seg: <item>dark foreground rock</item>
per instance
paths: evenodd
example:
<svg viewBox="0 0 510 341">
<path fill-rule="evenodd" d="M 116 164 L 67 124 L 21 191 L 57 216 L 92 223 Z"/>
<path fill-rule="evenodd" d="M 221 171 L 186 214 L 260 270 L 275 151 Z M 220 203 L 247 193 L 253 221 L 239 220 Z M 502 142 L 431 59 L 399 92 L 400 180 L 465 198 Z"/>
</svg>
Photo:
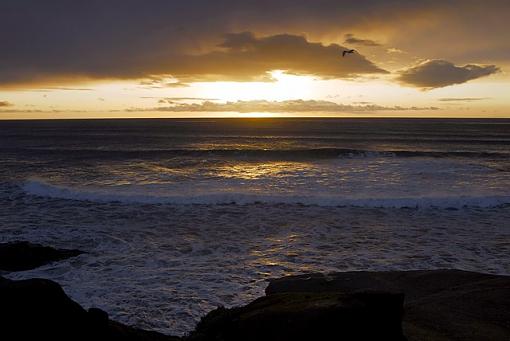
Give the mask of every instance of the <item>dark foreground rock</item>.
<svg viewBox="0 0 510 341">
<path fill-rule="evenodd" d="M 33 269 L 49 263 L 77 256 L 84 252 L 78 250 L 58 249 L 22 241 L 18 242 L 4 243 L 0 244 L 0 270 L 7 271 L 23 271 Z"/>
<path fill-rule="evenodd" d="M 8 341 L 13 340 L 75 340 L 79 341 L 92 340 L 119 340 L 134 341 L 157 340 L 174 341 L 180 339 L 153 332 L 149 332 L 129 327 L 109 320 L 107 313 L 97 309 L 91 309 L 87 311 L 68 297 L 57 283 L 42 279 L 35 279 L 19 281 L 11 281 L 0 277 L 0 339 Z"/>
<path fill-rule="evenodd" d="M 432 271 L 385 272 L 354 272 L 338 273 L 326 276 L 319 274 L 289 277 L 272 281 L 266 290 L 266 294 L 270 296 L 288 292 L 338 292 L 349 293 L 360 290 L 379 290 L 401 292 L 405 294 L 404 334 L 411 340 L 510 340 L 510 277 L 483 274 L 454 270 L 438 270 Z"/>
<path fill-rule="evenodd" d="M 179 338 L 133 328 L 110 320 L 106 312 L 94 308 L 87 311 L 68 297 L 57 283 L 41 279 L 14 281 L 0 277 L 0 340 L 116 340 L 219 341 L 376 340 L 405 340 L 404 334 L 408 340 L 510 340 L 510 277 L 489 275 L 453 270 L 386 272 L 352 272 L 327 275 L 316 274 L 283 278 L 271 282 L 266 291 L 267 295 L 245 306 L 231 309 L 219 308 L 206 315 L 188 337 Z M 404 317 L 402 334 L 402 313 Z"/>
<path fill-rule="evenodd" d="M 331 293 L 286 293 L 272 295 L 260 298 L 243 307 L 230 309 L 219 308 L 205 316 L 188 339 L 191 341 L 210 341 L 214 340 L 235 341 L 263 341 L 318 340 L 322 341 L 335 340 L 405 340 L 401 326 L 404 296 L 400 294 L 362 292 L 353 294 Z"/>
<path fill-rule="evenodd" d="M 260 298 L 243 307 L 229 309 L 219 308 L 205 316 L 189 337 L 179 338 L 136 329 L 110 320 L 106 312 L 93 308 L 87 311 L 68 297 L 57 283 L 42 279 L 14 281 L 0 277 L 0 340 L 81 340 L 174 341 L 180 340 L 195 341 L 204 341 L 208 340 L 223 341 L 348 340 L 405 340 L 402 334 L 401 321 L 403 309 L 403 295 L 374 292 L 363 292 L 351 294 L 331 293 L 320 294 L 312 293 L 288 293 L 272 295 Z"/>
</svg>

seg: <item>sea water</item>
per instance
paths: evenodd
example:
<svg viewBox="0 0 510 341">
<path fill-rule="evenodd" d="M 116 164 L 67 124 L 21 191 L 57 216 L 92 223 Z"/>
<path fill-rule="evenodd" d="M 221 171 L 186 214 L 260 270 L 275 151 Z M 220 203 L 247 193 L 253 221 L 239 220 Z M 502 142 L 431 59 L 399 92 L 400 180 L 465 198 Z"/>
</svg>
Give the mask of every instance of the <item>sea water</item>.
<svg viewBox="0 0 510 341">
<path fill-rule="evenodd" d="M 510 275 L 510 120 L 404 119 L 176 119 L 158 120 L 0 121 L 0 241 L 27 240 L 57 247 L 82 249 L 87 254 L 34 270 L 7 275 L 14 279 L 40 277 L 57 280 L 71 297 L 86 307 L 97 306 L 109 312 L 112 318 L 136 326 L 174 334 L 187 333 L 201 316 L 218 305 L 232 306 L 243 304 L 263 294 L 268 278 L 311 272 L 453 268 Z"/>
</svg>

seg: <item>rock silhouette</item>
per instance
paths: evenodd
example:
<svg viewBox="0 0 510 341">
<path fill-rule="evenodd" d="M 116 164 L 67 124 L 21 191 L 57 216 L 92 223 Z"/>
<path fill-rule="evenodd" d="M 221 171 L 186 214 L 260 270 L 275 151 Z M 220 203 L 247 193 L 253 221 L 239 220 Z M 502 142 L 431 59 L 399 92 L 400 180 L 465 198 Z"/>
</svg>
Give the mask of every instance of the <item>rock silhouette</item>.
<svg viewBox="0 0 510 341">
<path fill-rule="evenodd" d="M 399 294 L 376 292 L 361 292 L 352 294 L 332 293 L 283 293 L 262 297 L 245 306 L 231 309 L 219 308 L 204 317 L 189 338 L 189 341 L 210 341 L 214 340 L 235 341 L 239 340 L 250 341 L 319 340 L 323 341 L 334 340 L 405 340 L 401 326 L 404 296 Z"/>
<path fill-rule="evenodd" d="M 13 281 L 5 279 L 0 279 L 0 340 L 74 340 L 78 341 L 93 340 L 131 340 L 135 341 L 154 340 L 164 340 L 171 341 L 179 339 L 157 333 L 145 331 L 123 325 L 109 320 L 107 313 L 96 308 L 87 311 L 67 296 L 59 285 L 52 281 L 41 279 L 34 279 L 19 281 Z"/>
<path fill-rule="evenodd" d="M 360 272 L 349 272 L 329 274 L 313 274 L 277 279 L 271 282 L 265 292 L 269 296 L 286 292 L 300 292 L 304 291 L 323 292 L 340 292 L 349 293 L 361 290 L 380 290 L 401 292 L 405 293 L 404 318 L 403 322 L 404 334 L 411 340 L 493 340 L 509 340 L 510 332 L 510 276 L 502 276 L 455 270 L 433 270 L 429 271 Z"/>
<path fill-rule="evenodd" d="M 7 271 L 23 271 L 33 269 L 49 263 L 77 256 L 83 253 L 82 251 L 65 249 L 56 249 L 49 247 L 24 241 L 20 241 L 18 242 L 4 243 L 0 244 L 0 270 Z"/>
</svg>

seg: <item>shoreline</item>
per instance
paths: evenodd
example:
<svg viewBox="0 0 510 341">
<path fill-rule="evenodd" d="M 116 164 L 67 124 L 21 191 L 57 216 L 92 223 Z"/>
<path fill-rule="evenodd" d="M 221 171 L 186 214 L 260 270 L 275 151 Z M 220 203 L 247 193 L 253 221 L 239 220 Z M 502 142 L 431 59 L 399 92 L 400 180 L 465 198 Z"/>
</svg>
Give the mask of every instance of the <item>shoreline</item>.
<svg viewBox="0 0 510 341">
<path fill-rule="evenodd" d="M 191 333 L 181 338 L 132 327 L 110 320 L 107 313 L 97 308 L 84 309 L 66 295 L 58 283 L 49 280 L 33 279 L 14 281 L 0 277 L 0 296 L 3 300 L 0 312 L 3 321 L 9 321 L 1 333 L 8 335 L 13 331 L 18 336 L 28 336 L 36 325 L 43 336 L 55 338 L 84 329 L 84 335 L 75 335 L 78 340 L 105 336 L 117 340 L 184 340 L 188 341 L 221 340 L 308 340 L 314 337 L 325 339 L 331 335 L 364 338 L 371 337 L 373 330 L 394 340 L 506 340 L 510 331 L 510 276 L 494 275 L 450 269 L 438 270 L 388 271 L 360 271 L 328 273 L 315 273 L 271 279 L 263 296 L 243 306 L 228 309 L 220 307 L 206 314 Z M 34 260 L 46 256 L 51 248 L 25 243 L 13 243 L 7 248 L 10 258 L 18 264 L 28 263 L 32 267 L 36 267 Z M 42 259 L 43 263 L 56 262 L 58 258 Z M 53 254 L 58 254 L 59 250 L 52 250 Z M 288 321 L 282 324 L 281 319 Z M 5 244 L 0 244 L 5 249 Z"/>
<path fill-rule="evenodd" d="M 266 290 L 266 295 L 244 306 L 226 309 L 221 307 L 208 313 L 190 334 L 180 337 L 167 335 L 128 326 L 109 319 L 107 313 L 94 307 L 87 311 L 70 299 L 56 282 L 39 279 L 12 281 L 0 277 L 0 297 L 4 297 L 4 303 L 0 310 L 0 316 L 10 322 L 1 334 L 11 336 L 12 326 L 27 328 L 25 332 L 17 329 L 16 335 L 29 336 L 34 326 L 43 327 L 41 336 L 59 340 L 62 335 L 88 328 L 84 335 L 76 334 L 74 339 L 78 340 L 105 337 L 116 340 L 167 340 L 171 341 L 238 340 L 309 340 L 314 336 L 324 339 L 334 335 L 348 337 L 369 337 L 359 330 L 375 328 L 380 337 L 387 336 L 394 340 L 506 340 L 510 332 L 510 313 L 507 308 L 510 303 L 510 276 L 491 275 L 457 270 L 420 270 L 420 271 L 352 272 L 328 274 L 313 274 L 285 277 L 271 281 Z M 21 318 L 16 309 L 29 313 Z M 69 326 L 61 323 L 66 320 L 75 329 L 69 330 Z M 287 324 L 278 321 L 284 318 Z"/>
<path fill-rule="evenodd" d="M 1 211 L 2 241 L 25 240 L 50 246 L 83 250 L 86 254 L 36 269 L 4 276 L 13 279 L 46 278 L 60 283 L 69 296 L 85 308 L 98 307 L 108 312 L 114 320 L 141 328 L 182 335 L 193 329 L 200 317 L 220 305 L 231 307 L 244 305 L 263 295 L 268 279 L 313 272 L 374 271 L 451 268 L 497 274 L 510 274 L 508 263 L 508 231 L 504 223 L 510 216 L 510 209 L 461 210 L 457 211 L 419 210 L 393 210 L 338 208 L 303 208 L 295 206 L 223 206 L 205 207 L 145 206 L 141 209 L 111 204 L 32 200 L 13 209 L 6 205 Z"/>
</svg>

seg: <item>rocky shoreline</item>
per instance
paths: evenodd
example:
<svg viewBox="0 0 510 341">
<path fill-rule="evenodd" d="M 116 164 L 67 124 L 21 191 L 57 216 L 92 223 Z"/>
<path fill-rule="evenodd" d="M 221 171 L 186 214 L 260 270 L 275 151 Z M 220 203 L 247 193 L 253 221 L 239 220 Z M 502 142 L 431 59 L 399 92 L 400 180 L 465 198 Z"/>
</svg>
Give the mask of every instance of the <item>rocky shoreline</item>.
<svg viewBox="0 0 510 341">
<path fill-rule="evenodd" d="M 80 250 L 60 249 L 56 249 L 38 244 L 31 243 L 24 241 L 17 242 L 5 243 L 0 244 L 0 271 L 6 271 L 10 272 L 30 270 L 47 264 L 53 262 L 58 261 L 77 256 L 84 253 Z"/>
<path fill-rule="evenodd" d="M 266 296 L 285 292 L 339 292 L 350 293 L 358 291 L 371 290 L 398 292 L 405 294 L 403 326 L 404 335 L 410 340 L 510 340 L 510 276 L 493 275 L 449 269 L 445 270 L 377 272 L 348 272 L 325 275 L 321 274 L 302 275 L 272 280 L 266 290 Z"/>
<path fill-rule="evenodd" d="M 510 277 L 484 274 L 455 270 L 433 270 L 429 271 L 351 272 L 329 274 L 313 274 L 288 277 L 272 280 L 266 290 L 266 295 L 242 307 L 216 309 L 205 316 L 188 336 L 176 337 L 130 327 L 111 320 L 106 312 L 96 308 L 86 310 L 68 297 L 57 283 L 42 279 L 15 281 L 0 277 L 0 338 L 7 340 L 36 339 L 61 340 L 166 340 L 172 341 L 245 340 L 441 340 L 508 340 L 510 336 Z M 81 254 L 79 250 L 59 250 L 24 242 L 0 244 L 0 271 L 20 271 Z"/>
</svg>

